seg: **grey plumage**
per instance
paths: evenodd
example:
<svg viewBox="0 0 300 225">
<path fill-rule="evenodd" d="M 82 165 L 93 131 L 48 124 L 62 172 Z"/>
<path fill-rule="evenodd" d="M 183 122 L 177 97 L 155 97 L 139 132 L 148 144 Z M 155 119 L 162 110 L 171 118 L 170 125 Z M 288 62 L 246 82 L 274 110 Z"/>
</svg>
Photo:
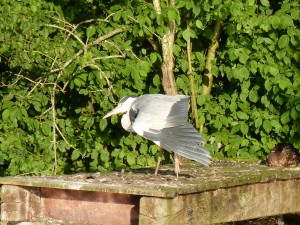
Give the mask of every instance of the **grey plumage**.
<svg viewBox="0 0 300 225">
<path fill-rule="evenodd" d="M 158 94 L 148 94 L 137 97 L 126 97 L 122 99 L 117 107 L 106 115 L 104 118 L 120 112 L 125 112 L 121 121 L 124 129 L 131 132 L 133 131 L 147 139 L 152 141 L 167 151 L 176 153 L 189 159 L 194 160 L 206 166 L 208 166 L 210 162 L 210 155 L 209 151 L 199 144 L 206 142 L 203 138 L 197 131 L 188 121 L 188 110 L 189 96 L 183 95 L 178 95 L 170 96 Z"/>
<path fill-rule="evenodd" d="M 194 160 L 206 166 L 210 165 L 210 154 L 204 147 L 199 145 L 199 143 L 205 143 L 204 139 L 201 136 L 192 125 L 187 122 L 186 124 L 174 127 L 165 128 L 160 131 L 144 132 L 144 137 L 154 142 L 159 142 L 161 147 L 170 152 L 174 152 L 189 159 Z"/>
</svg>

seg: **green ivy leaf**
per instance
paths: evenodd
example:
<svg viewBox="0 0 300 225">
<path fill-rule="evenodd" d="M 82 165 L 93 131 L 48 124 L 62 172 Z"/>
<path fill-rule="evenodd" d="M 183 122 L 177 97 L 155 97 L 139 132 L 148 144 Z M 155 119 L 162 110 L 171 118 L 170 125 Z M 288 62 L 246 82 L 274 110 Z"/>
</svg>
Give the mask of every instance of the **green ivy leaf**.
<svg viewBox="0 0 300 225">
<path fill-rule="evenodd" d="M 10 117 L 10 113 L 9 109 L 5 109 L 2 113 L 2 117 L 3 121 L 7 121 L 9 118 Z"/>
<path fill-rule="evenodd" d="M 231 102 L 230 106 L 229 107 L 231 112 L 236 112 L 237 107 L 237 103 L 235 102 Z"/>
<path fill-rule="evenodd" d="M 283 35 L 279 38 L 278 43 L 278 47 L 281 49 L 286 48 L 288 46 L 289 42 L 289 36 L 287 35 Z"/>
<path fill-rule="evenodd" d="M 101 119 L 100 124 L 100 130 L 103 131 L 106 129 L 107 125 L 107 120 L 105 119 Z"/>
<path fill-rule="evenodd" d="M 291 113 L 290 114 L 292 119 L 296 121 L 299 117 L 299 113 L 297 112 L 296 107 L 294 107 L 291 109 Z"/>
<path fill-rule="evenodd" d="M 157 87 L 161 85 L 161 83 L 160 78 L 158 74 L 156 74 L 153 78 L 153 84 Z"/>
<path fill-rule="evenodd" d="M 285 90 L 287 88 L 291 86 L 291 84 L 290 80 L 286 78 L 282 78 L 282 80 L 281 78 L 278 84 L 281 90 Z"/>
<path fill-rule="evenodd" d="M 204 28 L 202 21 L 198 20 L 196 20 L 196 25 L 198 28 L 203 30 Z"/>
<path fill-rule="evenodd" d="M 179 76 L 176 80 L 176 83 L 179 88 L 184 88 L 185 84 L 182 78 L 180 77 Z"/>
<path fill-rule="evenodd" d="M 271 131 L 272 127 L 270 120 L 264 120 L 263 122 L 263 126 L 264 130 L 268 133 Z"/>
<path fill-rule="evenodd" d="M 118 10 L 120 11 L 116 11 L 113 16 L 113 20 L 119 22 L 120 19 L 122 14 L 122 11 Z M 139 23 L 141 20 L 141 18 L 138 18 Z"/>
<path fill-rule="evenodd" d="M 146 144 L 142 143 L 140 147 L 139 151 L 142 155 L 146 155 L 148 150 L 148 146 Z"/>
<path fill-rule="evenodd" d="M 241 132 L 245 135 L 247 135 L 249 130 L 249 126 L 244 122 L 242 122 L 241 125 Z"/>
<path fill-rule="evenodd" d="M 170 21 L 175 20 L 175 19 L 177 16 L 177 14 L 175 8 L 169 8 L 167 14 L 168 18 Z"/>
<path fill-rule="evenodd" d="M 266 78 L 265 83 L 264 85 L 267 91 L 270 91 L 272 87 L 271 81 L 268 79 L 267 80 Z"/>
<path fill-rule="evenodd" d="M 111 156 L 114 157 L 118 157 L 121 151 L 122 150 L 116 148 L 111 152 Z"/>
<path fill-rule="evenodd" d="M 194 31 L 190 29 L 185 29 L 187 30 L 184 30 L 182 34 L 184 39 L 185 39 L 187 42 L 189 38 L 195 38 L 196 36 L 196 35 Z"/>
<path fill-rule="evenodd" d="M 89 26 L 86 31 L 86 34 L 88 38 L 92 37 L 96 32 L 96 30 L 95 26 L 91 25 L 93 26 Z"/>
<path fill-rule="evenodd" d="M 94 123 L 94 119 L 92 118 L 88 118 L 84 126 L 84 129 L 88 129 L 91 128 L 91 127 Z M 107 123 L 107 120 L 101 120 L 100 123 L 100 130 L 101 128 L 101 121 L 106 121 Z"/>
<path fill-rule="evenodd" d="M 32 4 L 31 6 L 31 10 L 34 14 L 35 13 L 37 12 L 37 8 L 36 5 Z"/>
<path fill-rule="evenodd" d="M 245 67 L 241 67 L 239 70 L 239 72 L 243 79 L 246 79 L 244 80 L 248 79 L 250 74 L 247 68 Z"/>
<path fill-rule="evenodd" d="M 155 63 L 157 59 L 157 57 L 156 53 L 150 53 L 150 57 L 151 63 Z"/>
<path fill-rule="evenodd" d="M 257 118 L 256 118 L 255 122 L 255 126 L 256 128 L 260 128 L 262 124 L 262 119 L 263 118 L 259 117 Z"/>
<path fill-rule="evenodd" d="M 71 156 L 71 160 L 74 161 L 78 159 L 80 157 L 81 153 L 80 154 L 79 150 L 75 149 L 75 151 L 74 149 Z"/>
<path fill-rule="evenodd" d="M 269 1 L 267 0 L 260 0 L 261 4 L 264 6 L 269 7 L 270 5 Z"/>
<path fill-rule="evenodd" d="M 281 115 L 280 120 L 282 123 L 283 124 L 287 124 L 290 120 L 290 111 L 287 111 Z"/>
<path fill-rule="evenodd" d="M 237 113 L 238 118 L 243 119 L 241 120 L 245 120 L 249 118 L 249 117 L 245 112 L 239 111 Z"/>
<path fill-rule="evenodd" d="M 129 165 L 132 166 L 136 165 L 136 161 L 137 155 L 136 156 L 135 152 L 129 152 L 126 157 L 126 160 Z"/>
<path fill-rule="evenodd" d="M 249 93 L 249 97 L 250 101 L 251 101 L 255 103 L 258 101 L 259 97 L 257 91 L 252 89 Z"/>
<path fill-rule="evenodd" d="M 249 58 L 249 54 L 247 54 L 247 53 L 243 51 L 244 52 L 239 53 L 239 60 L 242 64 L 246 64 L 246 63 Z"/>
<path fill-rule="evenodd" d="M 50 125 L 46 123 L 45 124 L 41 124 L 41 129 L 43 133 L 45 136 L 49 136 L 51 132 L 51 130 L 52 130 Z"/>
</svg>

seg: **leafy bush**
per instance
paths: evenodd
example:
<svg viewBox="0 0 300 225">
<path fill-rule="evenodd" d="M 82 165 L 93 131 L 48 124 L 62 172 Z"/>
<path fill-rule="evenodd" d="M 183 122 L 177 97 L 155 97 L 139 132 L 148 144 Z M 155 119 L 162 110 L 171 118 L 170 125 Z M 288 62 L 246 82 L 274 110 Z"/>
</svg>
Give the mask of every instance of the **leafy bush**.
<svg viewBox="0 0 300 225">
<path fill-rule="evenodd" d="M 192 62 L 196 88 L 199 122 L 204 125 L 203 134 L 208 142 L 207 146 L 216 157 L 250 158 L 263 158 L 277 142 L 289 142 L 300 148 L 299 135 L 300 130 L 299 117 L 300 108 L 299 77 L 299 54 L 300 41 L 299 18 L 300 12 L 298 0 L 287 0 L 270 4 L 268 0 L 242 2 L 244 1 L 179 1 L 173 9 L 161 1 L 163 15 L 157 15 L 152 4 L 145 1 L 132 1 L 128 2 L 76 1 L 3 0 L 0 4 L 0 70 L 1 74 L 0 133 L 0 175 L 11 175 L 30 173 L 38 174 L 63 173 L 74 171 L 95 171 L 119 169 L 127 166 L 133 168 L 154 166 L 158 153 L 158 147 L 138 136 L 123 131 L 119 123 L 120 117 L 114 116 L 109 120 L 101 119 L 116 103 L 122 96 L 162 92 L 160 77 L 162 59 L 160 51 L 160 38 L 166 30 L 167 21 L 175 19 L 177 34 L 174 47 L 175 65 L 174 71 L 179 93 L 190 94 L 190 83 L 186 47 L 188 38 L 192 38 L 193 49 Z M 202 75 L 205 71 L 205 63 L 206 51 L 213 35 L 212 24 L 217 19 L 222 20 L 223 26 L 221 41 L 213 67 L 214 82 L 211 94 L 207 96 L 201 95 Z"/>
</svg>

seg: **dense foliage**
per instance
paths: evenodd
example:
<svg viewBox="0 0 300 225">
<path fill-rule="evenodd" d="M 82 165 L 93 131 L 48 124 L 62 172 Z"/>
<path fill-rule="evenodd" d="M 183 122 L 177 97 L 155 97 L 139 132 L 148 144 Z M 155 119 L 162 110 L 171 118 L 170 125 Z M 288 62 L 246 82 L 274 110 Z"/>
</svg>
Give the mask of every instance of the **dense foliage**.
<svg viewBox="0 0 300 225">
<path fill-rule="evenodd" d="M 158 147 L 138 136 L 123 131 L 119 123 L 120 117 L 114 116 L 108 120 L 103 120 L 102 116 L 112 108 L 120 98 L 126 95 L 139 95 L 145 93 L 162 93 L 160 37 L 164 35 L 168 20 L 176 20 L 176 38 L 174 48 L 175 67 L 174 71 L 179 93 L 190 94 L 190 81 L 188 72 L 187 47 L 187 40 L 192 37 L 192 66 L 199 110 L 199 122 L 204 125 L 203 134 L 207 141 L 206 147 L 211 150 L 214 156 L 240 158 L 263 158 L 277 142 L 288 142 L 300 149 L 300 91 L 299 87 L 300 79 L 300 7 L 297 0 L 285 0 L 271 3 L 267 0 L 203 1 L 175 1 L 176 8 L 169 7 L 165 2 L 161 0 L 162 14 L 157 16 L 151 1 L 119 1 L 83 0 L 79 1 L 11 0 L 2 0 L 0 4 L 0 88 L 0 175 L 11 175 L 27 173 L 39 174 L 62 173 L 73 171 L 94 171 L 154 166 L 158 153 Z M 211 94 L 207 96 L 201 95 L 201 85 L 207 49 L 212 37 L 212 28 L 214 20 L 221 20 L 223 25 L 221 41 L 213 67 L 214 82 Z"/>
</svg>

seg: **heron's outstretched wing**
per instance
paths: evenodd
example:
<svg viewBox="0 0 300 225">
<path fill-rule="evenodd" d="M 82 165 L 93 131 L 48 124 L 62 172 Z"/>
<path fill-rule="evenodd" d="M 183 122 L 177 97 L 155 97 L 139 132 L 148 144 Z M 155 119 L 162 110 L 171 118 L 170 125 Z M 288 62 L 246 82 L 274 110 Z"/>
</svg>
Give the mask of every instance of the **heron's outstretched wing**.
<svg viewBox="0 0 300 225">
<path fill-rule="evenodd" d="M 197 131 L 190 123 L 186 122 L 185 124 L 180 126 L 167 128 L 160 130 L 153 130 L 145 131 L 143 135 L 146 139 L 153 141 L 158 144 L 167 151 L 174 152 L 189 159 L 194 160 L 204 165 L 208 166 L 210 163 L 210 159 L 211 157 L 209 151 L 203 147 L 198 144 L 201 143 L 205 143 L 205 141 L 201 135 Z"/>
<path fill-rule="evenodd" d="M 142 132 L 150 130 L 150 129 L 159 130 L 170 127 L 178 126 L 184 124 L 188 119 L 188 110 L 189 96 L 181 95 L 177 95 L 171 96 L 156 94 L 152 94 L 150 95 L 143 95 L 137 98 L 133 103 L 129 112 L 129 117 L 133 128 L 138 134 L 142 135 Z"/>
<path fill-rule="evenodd" d="M 154 142 L 162 147 L 167 151 L 174 152 L 185 157 L 199 162 L 205 165 L 209 165 L 210 161 L 210 153 L 203 147 L 198 144 L 201 143 L 206 143 L 202 137 L 192 125 L 188 121 L 188 108 L 189 96 L 179 95 L 172 96 L 160 95 L 144 95 L 137 98 L 133 103 L 129 112 L 129 117 L 134 131 L 140 135 Z"/>
</svg>

